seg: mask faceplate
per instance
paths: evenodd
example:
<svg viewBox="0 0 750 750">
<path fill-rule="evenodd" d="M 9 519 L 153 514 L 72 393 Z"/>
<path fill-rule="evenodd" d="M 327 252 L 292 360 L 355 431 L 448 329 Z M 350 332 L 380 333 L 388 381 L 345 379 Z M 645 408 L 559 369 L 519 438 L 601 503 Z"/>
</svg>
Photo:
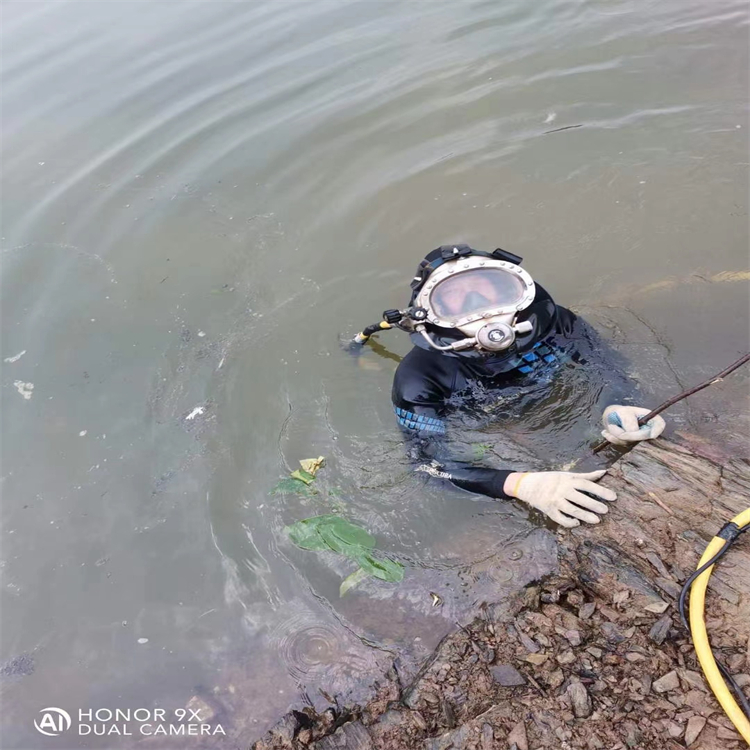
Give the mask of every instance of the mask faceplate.
<svg viewBox="0 0 750 750">
<path fill-rule="evenodd" d="M 468 328 L 471 335 L 491 318 L 511 323 L 516 314 L 530 305 L 535 296 L 535 285 L 529 274 L 519 266 L 508 262 L 477 256 L 446 262 L 432 272 L 417 297 L 416 304 L 427 310 L 427 322 L 445 328 Z"/>
</svg>

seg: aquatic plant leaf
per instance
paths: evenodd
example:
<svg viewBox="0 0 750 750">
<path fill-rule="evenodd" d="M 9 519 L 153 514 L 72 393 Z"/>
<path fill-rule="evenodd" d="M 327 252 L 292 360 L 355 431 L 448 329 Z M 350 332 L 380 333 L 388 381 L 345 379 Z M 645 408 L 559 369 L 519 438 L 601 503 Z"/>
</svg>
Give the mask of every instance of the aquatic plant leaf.
<svg viewBox="0 0 750 750">
<path fill-rule="evenodd" d="M 303 482 L 291 477 L 285 477 L 278 482 L 271 491 L 271 495 L 300 494 L 308 497 L 316 493 Z"/>
<path fill-rule="evenodd" d="M 360 546 L 369 549 L 375 548 L 376 538 L 364 529 L 349 522 L 339 516 L 331 516 L 330 527 L 333 533 L 348 545 L 355 546 Z"/>
<path fill-rule="evenodd" d="M 336 515 L 326 514 L 299 521 L 289 528 L 295 532 L 289 535 L 296 544 L 298 539 L 308 540 L 314 536 L 322 542 L 323 546 L 313 548 L 326 548 L 355 559 L 368 549 L 373 549 L 376 539 L 365 530 Z"/>
<path fill-rule="evenodd" d="M 317 458 L 305 459 L 299 461 L 302 470 L 314 478 L 316 475 L 319 469 L 323 467 L 325 463 L 325 459 L 322 455 Z"/>
<path fill-rule="evenodd" d="M 358 568 L 346 578 L 342 582 L 340 585 L 339 594 L 341 598 L 351 589 L 355 587 L 369 576 L 369 575 L 362 567 Z"/>
<path fill-rule="evenodd" d="M 491 445 L 487 444 L 473 444 L 473 455 L 475 459 L 482 459 L 491 449 Z"/>
<path fill-rule="evenodd" d="M 357 558 L 361 568 L 371 575 L 382 580 L 389 582 L 399 582 L 403 579 L 404 569 L 403 565 L 388 558 L 376 559 L 371 553 L 366 553 Z"/>
<path fill-rule="evenodd" d="M 286 532 L 294 544 L 304 549 L 317 550 L 325 550 L 330 549 L 327 543 L 319 534 L 317 525 L 309 522 L 314 520 L 315 517 L 310 519 L 301 520 L 290 526 L 285 527 Z"/>
<path fill-rule="evenodd" d="M 332 550 L 355 559 L 361 554 L 375 546 L 376 539 L 365 530 L 348 522 L 344 519 L 337 516 L 332 516 L 318 526 L 318 532 Z"/>
<path fill-rule="evenodd" d="M 301 548 L 315 550 L 331 550 L 357 561 L 364 573 L 389 582 L 398 582 L 403 579 L 404 569 L 403 565 L 387 558 L 377 559 L 371 553 L 376 541 L 374 537 L 365 530 L 334 514 L 324 514 L 299 521 L 285 529 L 292 541 Z"/>
<path fill-rule="evenodd" d="M 314 476 L 307 472 L 301 469 L 293 471 L 290 475 L 291 478 L 302 482 L 307 485 L 311 484 L 314 480 Z"/>
</svg>

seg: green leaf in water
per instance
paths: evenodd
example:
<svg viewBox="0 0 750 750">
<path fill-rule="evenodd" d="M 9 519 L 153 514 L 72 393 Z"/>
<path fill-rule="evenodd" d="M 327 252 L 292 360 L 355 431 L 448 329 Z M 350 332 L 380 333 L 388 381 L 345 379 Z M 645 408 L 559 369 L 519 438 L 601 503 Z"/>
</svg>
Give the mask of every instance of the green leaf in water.
<svg viewBox="0 0 750 750">
<path fill-rule="evenodd" d="M 319 526 L 319 532 L 326 540 L 330 540 L 331 548 L 337 551 L 350 556 L 349 550 L 358 553 L 359 548 L 372 549 L 376 542 L 375 538 L 364 529 L 355 525 L 336 515 L 329 515 Z"/>
<path fill-rule="evenodd" d="M 474 444 L 473 447 L 474 458 L 479 459 L 483 458 L 491 449 L 491 445 L 487 444 Z"/>
<path fill-rule="evenodd" d="M 294 544 L 304 549 L 317 550 L 325 550 L 330 549 L 328 545 L 318 532 L 318 528 L 315 524 L 307 523 L 315 518 L 299 521 L 291 526 L 285 527 L 285 530 Z"/>
<path fill-rule="evenodd" d="M 315 550 L 331 550 L 357 561 L 364 573 L 389 582 L 400 582 L 403 578 L 404 570 L 403 565 L 387 558 L 377 559 L 371 554 L 376 542 L 375 538 L 365 530 L 336 515 L 326 514 L 299 521 L 285 529 L 292 541 L 301 548 Z"/>
<path fill-rule="evenodd" d="M 305 483 L 296 479 L 289 477 L 285 477 L 279 481 L 271 491 L 271 495 L 299 494 L 308 497 L 316 493 L 313 489 L 308 487 Z"/>
<path fill-rule="evenodd" d="M 365 553 L 356 559 L 360 564 L 361 568 L 371 575 L 382 580 L 390 582 L 399 582 L 403 579 L 404 569 L 403 565 L 388 558 L 376 559 L 371 553 Z"/>
<path fill-rule="evenodd" d="M 308 472 L 302 469 L 298 469 L 291 473 L 290 477 L 295 480 L 302 482 L 307 485 L 311 484 L 314 480 L 314 476 Z"/>
<path fill-rule="evenodd" d="M 351 589 L 355 587 L 370 575 L 361 567 L 357 569 L 345 579 L 344 579 L 340 585 L 339 594 L 341 598 Z"/>
</svg>

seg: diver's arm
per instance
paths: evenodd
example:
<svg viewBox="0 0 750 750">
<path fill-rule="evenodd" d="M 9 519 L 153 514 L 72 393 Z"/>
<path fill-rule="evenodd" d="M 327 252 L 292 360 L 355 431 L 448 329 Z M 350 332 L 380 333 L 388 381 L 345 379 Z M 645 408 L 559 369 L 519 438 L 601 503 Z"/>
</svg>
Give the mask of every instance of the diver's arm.
<svg viewBox="0 0 750 750">
<path fill-rule="evenodd" d="M 415 470 L 449 481 L 456 486 L 467 491 L 493 498 L 511 499 L 505 491 L 506 480 L 512 471 L 479 466 L 460 459 L 452 455 L 444 435 L 426 433 L 417 429 L 406 427 L 405 431 L 409 442 L 409 454 L 416 465 Z"/>
<path fill-rule="evenodd" d="M 511 470 L 500 470 L 475 465 L 456 457 L 452 452 L 446 440 L 445 401 L 452 391 L 454 361 L 448 357 L 415 348 L 400 364 L 395 376 L 392 397 L 396 416 L 407 437 L 408 451 L 418 470 L 449 481 L 459 488 L 493 498 L 509 498 L 504 491 L 505 481 Z"/>
</svg>

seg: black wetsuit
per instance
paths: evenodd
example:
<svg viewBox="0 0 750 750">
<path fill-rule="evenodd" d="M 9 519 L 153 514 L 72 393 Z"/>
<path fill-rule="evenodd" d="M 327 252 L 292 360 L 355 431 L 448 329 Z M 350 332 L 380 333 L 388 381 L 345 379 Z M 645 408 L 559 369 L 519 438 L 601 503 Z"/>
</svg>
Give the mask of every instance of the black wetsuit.
<svg viewBox="0 0 750 750">
<path fill-rule="evenodd" d="M 508 498 L 502 488 L 511 471 L 489 468 L 454 459 L 441 450 L 442 438 L 446 431 L 445 417 L 451 412 L 453 402 L 479 384 L 485 389 L 500 389 L 512 384 L 521 384 L 540 370 L 555 366 L 561 349 L 560 340 L 571 334 L 576 316 L 565 308 L 556 305 L 548 293 L 537 283 L 534 302 L 517 317 L 519 321 L 528 321 L 533 325 L 532 331 L 519 337 L 510 349 L 500 354 L 486 355 L 475 352 L 446 353 L 431 348 L 419 334 L 411 334 L 415 346 L 400 363 L 394 378 L 392 400 L 398 421 L 414 442 L 415 458 L 423 462 L 417 469 L 448 480 L 462 489 L 496 498 Z M 457 338 L 455 331 L 433 327 L 431 332 L 441 345 Z"/>
</svg>

